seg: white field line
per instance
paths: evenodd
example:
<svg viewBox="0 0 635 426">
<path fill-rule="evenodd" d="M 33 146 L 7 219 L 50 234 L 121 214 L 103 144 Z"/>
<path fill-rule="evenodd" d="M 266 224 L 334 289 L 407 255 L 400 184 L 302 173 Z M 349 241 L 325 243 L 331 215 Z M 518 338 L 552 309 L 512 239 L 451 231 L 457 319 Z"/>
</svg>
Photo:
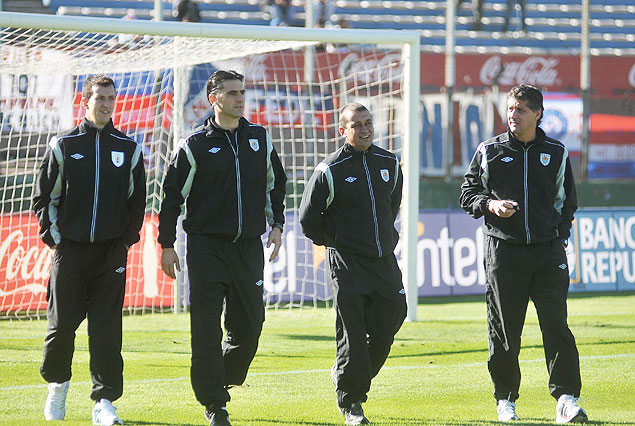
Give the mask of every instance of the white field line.
<svg viewBox="0 0 635 426">
<path fill-rule="evenodd" d="M 476 363 L 454 364 L 440 365 L 432 364 L 405 366 L 384 366 L 381 370 L 400 370 L 423 369 L 446 368 L 466 368 L 479 366 L 485 366 L 486 362 L 480 362 Z M 330 372 L 330 369 L 315 369 L 311 370 L 299 370 L 249 373 L 247 377 L 260 376 L 270 376 L 293 375 L 312 374 Z M 189 377 L 177 377 L 175 378 L 162 378 L 152 379 L 130 380 L 125 381 L 126 386 L 141 384 L 163 382 L 175 382 L 189 380 Z M 580 360 L 603 360 L 627 358 L 635 357 L 635 353 L 625 353 L 621 354 L 588 356 L 581 356 Z M 0 391 L 4 391 L 21 390 L 39 388 L 47 388 L 47 383 L 42 384 L 0 387 Z M 519 363 L 526 363 L 545 362 L 542 358 L 527 360 L 520 360 Z M 82 385 L 92 385 L 92 382 L 73 382 L 73 386 Z"/>
</svg>

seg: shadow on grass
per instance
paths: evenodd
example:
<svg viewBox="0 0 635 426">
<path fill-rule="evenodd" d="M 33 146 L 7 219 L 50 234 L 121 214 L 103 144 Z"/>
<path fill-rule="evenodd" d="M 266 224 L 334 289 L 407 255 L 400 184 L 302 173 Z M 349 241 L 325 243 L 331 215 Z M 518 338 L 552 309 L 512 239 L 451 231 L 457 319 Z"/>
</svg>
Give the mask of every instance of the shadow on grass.
<svg viewBox="0 0 635 426">
<path fill-rule="evenodd" d="M 318 341 L 334 341 L 335 337 L 334 336 L 308 335 L 286 334 L 282 334 L 282 336 L 291 340 L 295 340 Z"/>
<path fill-rule="evenodd" d="M 429 305 L 452 304 L 462 303 L 485 302 L 485 298 L 484 294 L 480 294 L 476 295 L 461 295 L 445 296 L 423 297 L 418 298 L 418 305 Z M 631 296 L 635 295 L 635 291 L 609 291 L 605 292 L 570 292 L 567 297 L 570 299 L 577 299 L 603 297 L 611 297 L 620 298 L 626 296 Z"/>
<path fill-rule="evenodd" d="M 430 418 L 398 418 L 392 417 L 387 420 L 379 422 L 374 420 L 372 424 L 386 426 L 414 426 L 418 425 L 423 426 L 438 426 L 442 425 L 446 426 L 485 425 L 500 425 L 500 422 L 491 419 L 485 420 L 479 419 L 462 421 Z M 247 421 L 238 419 L 233 420 L 236 426 L 242 426 L 252 423 L 276 425 L 321 426 L 341 426 L 343 422 L 298 421 L 296 420 L 290 421 L 277 419 L 253 418 Z M 156 422 L 138 421 L 127 419 L 125 424 L 143 426 L 149 425 L 162 426 L 200 426 L 200 423 L 163 422 Z M 555 422 L 542 419 L 523 419 L 525 420 L 513 422 L 515 426 L 553 426 Z M 609 422 L 610 424 L 624 426 L 635 426 L 635 422 Z M 591 425 L 602 425 L 608 422 L 596 421 L 591 420 L 586 424 Z"/>
<path fill-rule="evenodd" d="M 489 352 L 487 348 L 479 348 L 475 349 L 450 351 L 424 352 L 400 355 L 390 355 L 391 358 L 413 358 L 431 356 L 436 356 L 457 355 L 464 354 L 485 353 Z M 612 345 L 631 344 L 635 343 L 635 340 L 613 340 L 609 341 L 597 341 L 585 343 L 575 342 L 578 347 L 590 346 L 594 347 L 600 345 Z M 537 344 L 535 345 L 522 345 L 521 350 L 534 349 L 543 349 L 543 344 Z M 487 339 L 485 335 L 483 339 Z"/>
<path fill-rule="evenodd" d="M 462 354 L 485 353 L 489 352 L 487 348 L 481 348 L 477 349 L 466 350 L 448 351 L 424 352 L 412 354 L 396 355 L 390 355 L 390 358 L 412 358 L 421 357 L 436 356 L 457 355 Z"/>
<path fill-rule="evenodd" d="M 137 421 L 126 418 L 124 423 L 127 425 L 138 425 L 143 426 L 143 425 L 166 426 L 200 426 L 202 423 L 193 423 L 171 422 L 159 422 L 155 421 L 151 422 L 145 421 Z"/>
<path fill-rule="evenodd" d="M 249 421 L 245 423 L 236 420 L 236 424 L 239 426 L 242 426 L 238 423 L 242 423 L 242 425 L 247 425 L 253 422 L 265 424 L 282 425 L 299 425 L 322 426 L 342 426 L 343 422 L 332 423 L 332 422 L 306 421 L 301 421 L 293 420 L 293 421 L 274 419 L 276 420 L 270 419 L 257 418 L 253 419 L 249 419 Z"/>
<path fill-rule="evenodd" d="M 406 425 L 411 426 L 442 426 L 460 426 L 497 425 L 501 425 L 500 421 L 489 419 L 485 420 L 481 419 L 467 420 L 462 421 L 458 420 L 439 419 L 431 418 L 399 418 L 391 417 L 388 421 L 376 422 L 372 423 L 376 425 L 389 426 Z M 512 422 L 516 426 L 553 426 L 556 422 L 541 418 L 530 418 Z M 630 426 L 635 426 L 634 422 L 614 422 L 588 421 L 586 425 L 603 425 L 608 423 L 613 425 Z"/>
</svg>

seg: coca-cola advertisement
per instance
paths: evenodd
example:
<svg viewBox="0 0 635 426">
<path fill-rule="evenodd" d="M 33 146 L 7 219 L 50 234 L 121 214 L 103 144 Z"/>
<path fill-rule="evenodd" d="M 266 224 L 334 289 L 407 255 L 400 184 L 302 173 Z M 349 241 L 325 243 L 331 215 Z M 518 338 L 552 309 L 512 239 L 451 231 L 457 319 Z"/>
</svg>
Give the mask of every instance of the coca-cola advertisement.
<svg viewBox="0 0 635 426">
<path fill-rule="evenodd" d="M 518 84 L 530 84 L 550 92 L 571 92 L 578 93 L 580 89 L 580 58 L 576 56 L 552 55 L 534 55 L 462 54 L 456 56 L 456 88 L 487 88 L 497 85 L 503 90 Z M 591 71 L 590 77 L 591 96 L 603 98 L 621 98 L 635 87 L 635 60 L 631 57 L 605 56 L 593 56 L 590 61 Z M 421 57 L 421 83 L 424 93 L 427 88 L 436 88 L 445 86 L 445 58 L 443 54 L 423 53 Z M 606 70 L 611 70 L 611 76 L 607 79 Z"/>
<path fill-rule="evenodd" d="M 46 285 L 51 264 L 51 251 L 39 238 L 39 225 L 34 215 L 28 214 L 0 215 L 0 269 L 0 306 L 2 310 L 29 310 L 46 308 Z"/>
<path fill-rule="evenodd" d="M 46 297 L 52 251 L 39 239 L 39 225 L 35 216 L 29 213 L 0 216 L 0 311 L 26 311 L 43 310 L 47 308 Z M 172 307 L 174 299 L 173 291 L 174 287 L 173 281 L 165 276 L 160 269 L 159 250 L 156 241 L 158 229 L 158 218 L 148 215 L 141 231 L 141 240 L 130 249 L 128 256 L 125 307 Z"/>
</svg>

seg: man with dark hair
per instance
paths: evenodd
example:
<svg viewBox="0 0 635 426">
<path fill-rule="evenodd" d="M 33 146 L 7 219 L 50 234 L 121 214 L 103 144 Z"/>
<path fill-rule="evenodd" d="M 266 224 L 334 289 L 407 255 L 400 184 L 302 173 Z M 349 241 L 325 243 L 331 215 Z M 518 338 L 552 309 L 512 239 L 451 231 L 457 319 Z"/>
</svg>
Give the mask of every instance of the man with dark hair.
<svg viewBox="0 0 635 426">
<path fill-rule="evenodd" d="M 125 288 L 127 253 L 130 246 L 138 241 L 145 211 L 146 186 L 141 146 L 114 127 L 111 119 L 115 106 L 116 94 L 113 79 L 104 75 L 88 76 L 83 85 L 81 105 L 87 111 L 82 122 L 69 132 L 51 139 L 37 177 L 33 207 L 39 221 L 42 240 L 54 251 L 47 296 L 48 304 L 47 315 L 49 322 L 41 368 L 42 377 L 49 383 L 49 394 L 43 411 L 47 420 L 62 420 L 65 416 L 65 402 L 70 382 L 75 332 L 84 318 L 88 319 L 90 369 L 93 382 L 91 398 L 96 401 L 92 415 L 94 425 L 123 424 L 116 414 L 112 403 L 123 393 L 122 312 Z"/>
<path fill-rule="evenodd" d="M 483 9 L 484 4 L 484 0 L 471 0 L 471 6 L 474 19 L 473 25 L 473 29 L 477 31 L 481 29 L 482 25 Z M 465 0 L 458 0 L 456 6 L 457 12 L 460 7 Z"/>
<path fill-rule="evenodd" d="M 340 114 L 339 133 L 345 137 L 346 143 L 317 166 L 303 194 L 300 209 L 300 222 L 304 233 L 315 245 L 326 246 L 328 268 L 335 302 L 336 320 L 337 361 L 331 372 L 337 395 L 337 405 L 348 425 L 370 424 L 362 409 L 362 403 L 366 401 L 372 378 L 377 375 L 387 358 L 394 339 L 406 316 L 406 302 L 401 273 L 394 252 L 399 236 L 394 226 L 401 202 L 403 178 L 398 160 L 395 155 L 372 144 L 374 133 L 372 118 L 367 108 L 359 103 L 345 105 Z"/>
<path fill-rule="evenodd" d="M 201 19 L 199 6 L 195 1 L 189 0 L 178 0 L 174 5 L 175 10 L 177 19 L 183 22 L 200 22 Z"/>
<path fill-rule="evenodd" d="M 503 32 L 505 32 L 509 29 L 511 21 L 512 16 L 515 11 L 515 6 L 517 2 L 521 10 L 520 27 L 522 31 L 526 31 L 527 27 L 526 22 L 526 6 L 527 0 L 507 0 L 507 5 L 503 29 Z"/>
<path fill-rule="evenodd" d="M 186 212 L 183 227 L 187 235 L 187 260 L 190 289 L 190 300 L 192 356 L 191 381 L 197 400 L 206 408 L 205 415 L 211 426 L 230 426 L 225 404 L 230 400 L 229 387 L 243 384 L 256 351 L 264 320 L 263 287 L 264 257 L 261 236 L 266 230 L 266 223 L 270 224 L 267 246 L 274 245 L 269 261 L 276 259 L 281 244 L 284 219 L 284 205 L 286 176 L 269 135 L 264 127 L 251 123 L 244 118 L 245 90 L 242 75 L 232 71 L 218 70 L 209 78 L 207 86 L 208 99 L 213 108 L 213 114 L 205 120 L 204 124 L 180 141 L 163 184 L 165 195 L 161 208 L 158 240 L 162 247 L 161 266 L 168 276 L 175 279 L 175 268 L 180 271 L 180 262 L 174 249 L 176 221 L 185 202 Z M 226 337 L 221 349 L 223 334 L 220 323 L 223 306 Z"/>
<path fill-rule="evenodd" d="M 486 253 L 485 264 L 489 338 L 489 354 L 488 367 L 493 383 L 499 421 L 518 420 L 515 402 L 518 397 L 521 377 L 518 359 L 524 322 L 529 299 L 534 302 L 540 326 L 549 375 L 549 391 L 557 401 L 557 423 L 587 422 L 587 414 L 577 403 L 581 388 L 579 357 L 574 337 L 567 324 L 567 296 L 569 284 L 569 272 L 565 250 L 574 214 L 577 208 L 575 183 L 566 147 L 560 142 L 549 137 L 538 127 L 543 114 L 543 98 L 540 90 L 528 85 L 512 87 L 507 97 L 507 117 L 508 131 L 480 144 L 466 172 L 460 199 L 461 206 L 474 218 L 485 217 Z"/>
</svg>

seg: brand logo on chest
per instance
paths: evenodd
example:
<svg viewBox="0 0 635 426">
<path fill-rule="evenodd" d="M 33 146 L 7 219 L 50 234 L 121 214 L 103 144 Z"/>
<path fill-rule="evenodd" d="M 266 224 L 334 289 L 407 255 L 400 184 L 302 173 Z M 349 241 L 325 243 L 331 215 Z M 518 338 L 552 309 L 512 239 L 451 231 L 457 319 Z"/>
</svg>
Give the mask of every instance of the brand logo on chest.
<svg viewBox="0 0 635 426">
<path fill-rule="evenodd" d="M 390 174 L 388 170 L 389 169 L 381 169 L 380 172 L 381 178 L 386 182 L 388 182 L 390 178 Z"/>
<path fill-rule="evenodd" d="M 257 139 L 249 139 L 249 144 L 253 151 L 257 152 L 259 149 L 259 140 Z"/>
</svg>

